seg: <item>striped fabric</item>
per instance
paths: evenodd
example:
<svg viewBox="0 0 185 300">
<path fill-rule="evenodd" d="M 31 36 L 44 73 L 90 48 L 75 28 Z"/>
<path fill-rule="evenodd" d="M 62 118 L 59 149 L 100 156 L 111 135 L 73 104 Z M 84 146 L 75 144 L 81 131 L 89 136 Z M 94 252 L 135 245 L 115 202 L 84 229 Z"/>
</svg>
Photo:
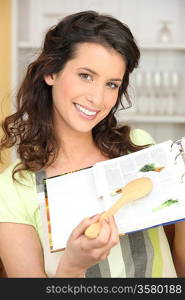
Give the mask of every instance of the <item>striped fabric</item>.
<svg viewBox="0 0 185 300">
<path fill-rule="evenodd" d="M 161 226 L 137 232 L 131 234 L 120 236 L 120 242 L 114 247 L 113 247 L 107 259 L 95 265 L 87 270 L 86 277 L 101 278 L 108 278 L 112 277 L 123 278 L 133 278 L 172 277 L 177 277 L 173 263 L 167 239 L 162 226 Z M 47 266 L 47 272 L 52 278 L 52 274 L 56 268 L 59 260 L 61 256 L 59 252 L 55 253 L 50 253 L 47 239 L 47 235 L 45 235 L 45 240 L 43 244 L 45 256 L 45 266 Z M 44 185 L 42 184 L 44 176 L 44 172 L 37 172 L 36 177 L 37 191 L 39 195 L 43 194 L 42 204 L 44 204 Z M 46 217 L 44 223 L 44 231 L 47 231 Z"/>
<path fill-rule="evenodd" d="M 120 242 L 112 249 L 110 254 L 107 259 L 94 266 L 87 270 L 86 277 L 104 277 L 138 278 L 167 277 L 176 277 L 176 274 L 167 242 L 164 231 L 162 227 L 157 227 L 151 229 L 134 233 L 120 237 Z"/>
<path fill-rule="evenodd" d="M 152 277 L 152 269 L 154 254 L 154 250 L 150 239 L 147 231 L 139 232 L 123 236 L 120 237 L 120 243 L 113 248 L 108 258 L 102 262 L 89 269 L 86 274 L 86 277 Z"/>
</svg>

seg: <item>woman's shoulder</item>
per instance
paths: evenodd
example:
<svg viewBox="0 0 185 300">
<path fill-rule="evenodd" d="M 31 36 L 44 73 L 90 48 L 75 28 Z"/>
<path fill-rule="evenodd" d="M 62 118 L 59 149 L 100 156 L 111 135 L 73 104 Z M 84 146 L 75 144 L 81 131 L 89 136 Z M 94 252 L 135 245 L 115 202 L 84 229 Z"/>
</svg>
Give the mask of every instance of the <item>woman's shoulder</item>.
<svg viewBox="0 0 185 300">
<path fill-rule="evenodd" d="M 146 131 L 142 129 L 138 128 L 136 129 L 131 130 L 130 136 L 133 143 L 139 146 L 150 144 L 155 144 L 155 142 L 152 136 Z"/>
<path fill-rule="evenodd" d="M 20 176 L 17 172 L 16 176 L 15 176 L 18 181 L 13 181 L 12 175 L 14 170 L 16 167 L 21 161 L 18 159 L 17 159 L 7 167 L 4 171 L 0 173 L 0 184 L 3 183 L 9 183 L 13 182 L 15 185 L 19 183 L 18 182 L 25 184 L 27 183 L 30 187 L 30 184 L 33 184 L 33 182 L 35 175 L 33 172 L 25 171 L 23 171 L 23 176 Z"/>
<path fill-rule="evenodd" d="M 8 185 L 12 183 L 13 182 L 13 178 L 12 177 L 13 171 L 16 166 L 16 165 L 21 161 L 17 160 L 16 161 L 12 163 L 5 169 L 0 174 L 0 186 L 4 185 L 5 184 L 7 185 L 8 183 Z"/>
<path fill-rule="evenodd" d="M 18 160 L 16 160 L 12 163 L 0 173 L 0 177 L 3 181 L 4 177 L 6 179 L 12 174 L 13 170 L 20 161 L 21 160 L 16 159 Z"/>
<path fill-rule="evenodd" d="M 0 222 L 14 222 L 34 225 L 34 216 L 36 209 L 37 211 L 38 204 L 36 200 L 37 195 L 36 190 L 36 185 L 34 176 L 35 174 L 31 172 L 24 171 L 24 177 L 20 176 L 21 175 L 16 175 L 16 181 L 12 177 L 13 171 L 16 166 L 20 161 L 16 160 L 16 161 L 9 165 L 0 175 L 0 211 L 1 209 L 0 218 Z"/>
<path fill-rule="evenodd" d="M 1 191 L 6 190 L 6 193 L 13 194 L 19 192 L 17 193 L 24 194 L 25 192 L 28 193 L 35 193 L 36 186 L 35 181 L 35 173 L 28 171 L 23 171 L 22 175 L 21 176 L 19 172 L 15 174 L 15 176 L 16 180 L 13 179 L 13 172 L 15 168 L 20 162 L 20 160 L 16 160 L 16 161 L 10 164 L 4 171 L 0 173 L 0 189 Z"/>
</svg>

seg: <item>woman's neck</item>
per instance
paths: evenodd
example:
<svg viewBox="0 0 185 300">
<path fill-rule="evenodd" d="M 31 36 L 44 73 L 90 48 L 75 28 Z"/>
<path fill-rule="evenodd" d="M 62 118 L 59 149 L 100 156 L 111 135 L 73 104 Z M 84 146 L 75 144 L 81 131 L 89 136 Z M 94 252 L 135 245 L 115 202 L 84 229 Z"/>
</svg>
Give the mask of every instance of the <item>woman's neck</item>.
<svg viewBox="0 0 185 300">
<path fill-rule="evenodd" d="M 87 133 L 75 132 L 66 131 L 66 130 L 60 135 L 59 139 L 59 143 L 60 147 L 59 154 L 61 156 L 67 160 L 71 160 L 76 161 L 80 160 L 90 152 L 88 151 L 92 151 L 96 149 L 97 149 L 94 142 L 91 131 Z"/>
<path fill-rule="evenodd" d="M 59 143 L 59 151 L 56 159 L 54 163 L 46 169 L 47 177 L 72 171 L 88 167 L 99 161 L 107 159 L 101 152 L 97 147 L 94 142 L 92 135 L 92 133 L 83 133 L 79 132 L 71 133 L 64 131 L 60 136 Z"/>
</svg>

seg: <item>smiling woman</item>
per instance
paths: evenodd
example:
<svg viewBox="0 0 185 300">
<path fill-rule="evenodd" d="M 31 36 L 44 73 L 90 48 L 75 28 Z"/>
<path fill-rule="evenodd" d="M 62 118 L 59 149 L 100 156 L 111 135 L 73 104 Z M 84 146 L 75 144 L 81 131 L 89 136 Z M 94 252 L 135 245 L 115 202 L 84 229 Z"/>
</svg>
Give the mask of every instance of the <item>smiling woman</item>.
<svg viewBox="0 0 185 300">
<path fill-rule="evenodd" d="M 100 159 L 110 158 L 136 151 L 143 148 L 133 144 L 130 138 L 130 127 L 124 126 L 119 128 L 114 114 L 119 106 L 123 106 L 121 100 L 123 94 L 131 106 L 131 102 L 127 90 L 129 83 L 129 75 L 138 64 L 140 53 L 133 36 L 128 26 L 110 16 L 102 15 L 92 11 L 82 12 L 68 16 L 47 32 L 44 42 L 43 50 L 38 58 L 28 66 L 27 73 L 17 95 L 17 112 L 4 120 L 3 127 L 6 134 L 0 143 L 0 149 L 11 147 L 16 144 L 21 161 L 14 169 L 13 176 L 21 170 L 27 170 L 35 172 L 43 168 L 49 167 L 48 172 L 55 167 L 55 172 L 67 171 L 81 167 L 85 167 L 95 162 L 95 156 Z M 78 157 L 74 159 L 74 150 L 79 148 Z M 84 153 L 80 149 L 87 149 L 88 156 Z M 73 135 L 68 145 L 69 138 Z"/>
<path fill-rule="evenodd" d="M 124 75 L 126 66 L 122 56 L 114 50 L 96 43 L 83 43 L 76 46 L 74 57 L 66 63 L 65 68 L 56 74 L 50 74 L 45 76 L 45 80 L 48 85 L 52 86 L 53 104 L 53 117 L 55 121 L 55 127 L 64 129 L 60 133 L 61 136 L 63 131 L 68 132 L 68 136 L 75 134 L 75 131 L 86 133 L 89 136 L 91 136 L 91 130 L 110 113 L 111 110 L 115 105 L 117 101 L 119 89 Z"/>
<path fill-rule="evenodd" d="M 93 11 L 84 11 L 66 17 L 48 31 L 45 37 L 43 48 L 39 57 L 29 65 L 25 78 L 17 94 L 17 111 L 5 119 L 3 123 L 4 136 L 0 143 L 0 150 L 16 145 L 19 159 L 0 176 L 0 255 L 9 277 L 140 277 L 172 277 L 176 276 L 171 254 L 164 231 L 162 227 L 131 234 L 127 236 L 119 237 L 117 227 L 113 216 L 101 221 L 101 229 L 99 235 L 94 239 L 88 239 L 84 234 L 86 227 L 99 220 L 99 215 L 82 220 L 74 229 L 69 237 L 65 251 L 51 254 L 47 248 L 48 242 L 47 227 L 41 221 L 40 205 L 36 191 L 43 191 L 43 181 L 40 181 L 40 176 L 53 176 L 91 166 L 98 162 L 130 153 L 144 148 L 153 141 L 149 134 L 138 129 L 133 131 L 127 126 L 118 126 L 115 113 L 119 106 L 123 106 L 121 101 L 123 94 L 130 105 L 131 103 L 127 90 L 129 85 L 129 77 L 131 73 L 138 65 L 140 53 L 129 27 L 111 16 L 104 15 Z"/>
</svg>

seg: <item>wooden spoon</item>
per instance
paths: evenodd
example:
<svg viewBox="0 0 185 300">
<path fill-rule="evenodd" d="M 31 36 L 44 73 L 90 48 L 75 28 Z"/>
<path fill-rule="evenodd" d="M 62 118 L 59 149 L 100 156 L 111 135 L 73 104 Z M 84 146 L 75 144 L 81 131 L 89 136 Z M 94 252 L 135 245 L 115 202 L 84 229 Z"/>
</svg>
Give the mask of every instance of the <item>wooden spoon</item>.
<svg viewBox="0 0 185 300">
<path fill-rule="evenodd" d="M 123 187 L 121 196 L 108 210 L 101 214 L 99 221 L 92 224 L 85 230 L 85 236 L 89 238 L 90 239 L 96 238 L 98 235 L 100 231 L 100 221 L 108 217 L 113 215 L 125 204 L 132 201 L 143 197 L 150 193 L 153 187 L 153 185 L 151 179 L 146 177 L 142 177 L 134 180 L 128 183 Z"/>
</svg>

